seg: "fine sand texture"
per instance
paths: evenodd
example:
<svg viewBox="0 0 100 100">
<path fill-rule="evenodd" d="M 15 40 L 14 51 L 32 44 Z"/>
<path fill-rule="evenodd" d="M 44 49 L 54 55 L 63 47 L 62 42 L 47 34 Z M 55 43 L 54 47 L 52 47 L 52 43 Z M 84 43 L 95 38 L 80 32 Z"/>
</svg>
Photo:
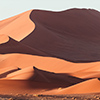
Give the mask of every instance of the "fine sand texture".
<svg viewBox="0 0 100 100">
<path fill-rule="evenodd" d="M 59 12 L 46 11 L 42 10 L 30 10 L 23 13 L 4 20 L 0 21 L 0 96 L 3 97 L 9 96 L 9 95 L 17 97 L 20 94 L 22 98 L 27 97 L 28 93 L 30 99 L 31 97 L 38 97 L 39 96 L 45 98 L 49 97 L 54 99 L 53 94 L 57 98 L 61 98 L 65 99 L 65 94 L 70 99 L 74 98 L 75 100 L 75 95 L 79 94 L 78 95 L 77 99 L 81 100 L 79 95 L 86 94 L 90 95 L 100 93 L 100 12 L 92 9 L 79 9 L 73 8 L 75 9 L 71 9 Z M 69 94 L 74 96 L 70 98 Z M 96 100 L 97 96 L 96 98 L 93 100 Z"/>
</svg>

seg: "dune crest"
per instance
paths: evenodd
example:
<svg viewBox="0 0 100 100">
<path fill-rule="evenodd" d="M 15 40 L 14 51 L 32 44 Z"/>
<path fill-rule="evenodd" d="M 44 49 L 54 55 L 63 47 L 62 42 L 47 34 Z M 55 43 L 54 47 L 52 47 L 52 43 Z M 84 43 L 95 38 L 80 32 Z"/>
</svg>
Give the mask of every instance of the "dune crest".
<svg viewBox="0 0 100 100">
<path fill-rule="evenodd" d="M 23 13 L 10 18 L 6 19 L 2 21 L 0 21 L 0 34 L 5 34 L 18 41 L 20 41 L 31 33 L 35 28 L 35 23 L 30 20 L 30 14 L 32 10 L 30 10 L 28 11 Z"/>
</svg>

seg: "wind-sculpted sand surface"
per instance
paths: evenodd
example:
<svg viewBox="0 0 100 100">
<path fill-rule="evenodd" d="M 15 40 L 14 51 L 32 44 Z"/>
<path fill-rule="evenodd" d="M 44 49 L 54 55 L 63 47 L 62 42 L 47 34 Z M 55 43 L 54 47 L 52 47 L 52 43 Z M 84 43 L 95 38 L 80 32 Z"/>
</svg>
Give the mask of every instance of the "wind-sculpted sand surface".
<svg viewBox="0 0 100 100">
<path fill-rule="evenodd" d="M 100 90 L 100 34 L 100 12 L 92 9 L 71 9 L 59 12 L 55 12 L 39 10 L 30 10 L 23 13 L 7 19 L 0 21 L 0 93 L 0 97 L 5 98 L 20 98 L 25 99 L 25 98 L 37 100 L 44 99 L 44 98 L 49 99 L 54 99 L 61 100 L 65 99 L 72 100 L 70 99 L 81 100 L 88 100 L 92 99 L 95 100 L 100 98 L 97 94 L 97 92 L 99 96 Z"/>
</svg>

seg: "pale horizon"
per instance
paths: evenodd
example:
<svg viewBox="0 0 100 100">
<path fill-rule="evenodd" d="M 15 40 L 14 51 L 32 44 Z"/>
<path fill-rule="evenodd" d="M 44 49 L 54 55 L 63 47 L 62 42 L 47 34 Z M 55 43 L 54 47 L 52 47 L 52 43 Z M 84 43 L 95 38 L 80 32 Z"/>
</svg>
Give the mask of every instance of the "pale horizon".
<svg viewBox="0 0 100 100">
<path fill-rule="evenodd" d="M 100 5 L 99 7 L 100 1 L 100 0 L 95 0 L 97 1 L 91 0 L 86 0 L 88 1 L 82 0 L 74 0 L 76 1 L 68 0 L 58 0 L 60 1 L 56 0 L 55 1 L 53 0 L 50 1 L 46 0 L 41 0 L 43 1 L 39 0 L 0 0 L 0 20 L 2 20 L 13 16 L 19 14 L 28 10 L 35 9 L 45 10 L 54 11 L 61 11 L 73 8 L 85 8 L 89 9 L 87 8 L 94 9 L 100 11 Z"/>
</svg>

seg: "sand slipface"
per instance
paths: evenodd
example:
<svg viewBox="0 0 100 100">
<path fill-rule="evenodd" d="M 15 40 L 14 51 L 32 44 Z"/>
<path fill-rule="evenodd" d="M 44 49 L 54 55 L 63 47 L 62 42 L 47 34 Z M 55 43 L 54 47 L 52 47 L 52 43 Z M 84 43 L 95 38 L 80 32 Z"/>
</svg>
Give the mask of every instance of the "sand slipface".
<svg viewBox="0 0 100 100">
<path fill-rule="evenodd" d="M 39 10 L 30 10 L 23 13 L 7 19 L 0 21 L 0 94 L 23 94 L 27 93 L 32 94 L 71 94 L 100 93 L 100 79 L 99 81 L 100 75 L 100 45 L 99 41 L 100 37 L 100 12 L 90 9 L 70 9 L 68 10 L 59 12 L 55 12 Z"/>
</svg>

